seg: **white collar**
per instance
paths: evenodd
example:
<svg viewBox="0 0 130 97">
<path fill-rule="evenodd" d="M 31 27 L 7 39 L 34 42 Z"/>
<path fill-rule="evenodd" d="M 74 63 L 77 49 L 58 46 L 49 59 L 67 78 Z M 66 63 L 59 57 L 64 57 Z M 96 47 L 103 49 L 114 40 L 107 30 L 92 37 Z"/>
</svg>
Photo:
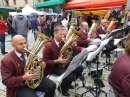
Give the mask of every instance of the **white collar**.
<svg viewBox="0 0 130 97">
<path fill-rule="evenodd" d="M 84 29 L 83 31 L 86 35 L 88 32 L 87 33 Z"/>
<path fill-rule="evenodd" d="M 56 38 L 55 41 L 55 42 L 58 47 L 59 47 L 59 42 L 56 41 Z"/>
<path fill-rule="evenodd" d="M 21 56 L 22 54 L 17 52 L 15 49 L 16 56 L 17 55 L 22 61 Z M 25 59 L 27 59 L 27 54 L 25 52 Z"/>
<path fill-rule="evenodd" d="M 104 31 L 105 27 L 101 26 Z"/>
</svg>

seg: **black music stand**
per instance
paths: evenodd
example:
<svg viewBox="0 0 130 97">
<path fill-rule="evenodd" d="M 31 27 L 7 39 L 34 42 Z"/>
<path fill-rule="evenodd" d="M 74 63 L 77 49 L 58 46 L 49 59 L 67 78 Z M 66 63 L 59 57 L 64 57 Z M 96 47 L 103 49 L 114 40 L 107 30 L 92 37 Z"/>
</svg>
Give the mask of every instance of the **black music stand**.
<svg viewBox="0 0 130 97">
<path fill-rule="evenodd" d="M 110 32 L 110 34 L 104 39 L 108 39 L 108 38 L 112 37 L 113 39 L 118 37 L 121 36 L 122 36 L 123 32 L 126 30 L 130 29 L 130 27 L 122 28 L 123 27 L 116 29 L 115 29 Z M 110 62 L 110 52 L 106 54 L 106 62 L 102 64 L 104 64 L 104 68 L 109 71 L 111 70 L 113 63 Z M 108 60 L 107 62 L 107 58 L 108 56 Z M 110 45 L 111 47 L 111 42 Z M 107 51 L 106 50 L 106 52 L 107 52 Z"/>
<path fill-rule="evenodd" d="M 123 32 L 130 29 L 130 27 L 125 27 L 127 28 L 121 28 L 112 30 L 109 35 L 104 39 L 106 39 L 111 38 L 109 37 L 116 38 L 117 36 L 119 35 L 116 35 L 120 33 L 122 36 L 123 33 L 121 32 Z"/>
<path fill-rule="evenodd" d="M 67 69 L 61 76 L 57 78 L 57 80 L 60 84 L 62 82 L 64 78 L 65 78 L 70 74 L 76 69 L 78 68 L 78 66 L 82 65 L 82 61 L 86 58 L 84 56 L 88 55 L 89 52 L 91 52 L 90 50 L 88 53 L 87 49 L 83 51 L 74 57 Z M 76 88 L 75 90 L 75 94 L 78 94 L 77 93 Z M 77 97 L 76 95 L 74 96 Z M 76 86 L 76 85 L 75 84 L 75 86 Z"/>
<path fill-rule="evenodd" d="M 109 38 L 102 41 L 100 47 L 95 51 L 88 54 L 87 61 L 92 61 L 97 55 L 101 50 L 102 52 L 102 50 L 105 46 L 112 38 L 112 37 Z M 97 97 L 98 97 L 98 96 L 100 92 L 104 92 L 107 97 L 107 94 L 103 91 L 101 91 L 99 83 L 101 82 L 98 76 L 99 75 L 98 72 L 99 68 L 98 67 L 99 64 L 97 59 L 97 64 L 96 73 L 97 77 L 96 75 L 97 78 L 94 80 L 96 84 L 96 91 L 96 95 L 93 96 Z M 90 91 L 90 93 L 92 89 L 92 92 L 95 88 L 91 87 L 87 89 L 90 89 L 88 90 L 82 94 L 82 97 L 83 97 L 83 95 Z M 99 88 L 99 92 L 98 90 Z M 98 86 L 99 86 L 99 87 L 98 88 Z"/>
</svg>

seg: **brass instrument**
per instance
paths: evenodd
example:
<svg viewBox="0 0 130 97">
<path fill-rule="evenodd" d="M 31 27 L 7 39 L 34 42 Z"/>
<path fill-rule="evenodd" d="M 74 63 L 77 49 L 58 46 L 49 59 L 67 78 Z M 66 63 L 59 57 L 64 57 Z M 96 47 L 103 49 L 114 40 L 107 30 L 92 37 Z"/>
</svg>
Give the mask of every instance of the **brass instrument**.
<svg viewBox="0 0 130 97">
<path fill-rule="evenodd" d="M 35 89 L 38 85 L 39 87 L 39 85 L 41 82 L 44 75 L 43 72 L 44 72 L 42 67 L 40 65 L 39 67 L 39 62 L 43 61 L 42 60 L 42 58 L 37 57 L 38 52 L 42 49 L 45 44 L 50 40 L 48 37 L 43 34 L 38 32 L 37 38 L 35 42 L 31 51 L 32 52 L 28 51 L 25 47 L 24 49 L 29 52 L 30 52 L 30 54 L 27 59 L 24 70 L 24 74 L 25 73 L 28 71 L 30 71 L 28 72 L 32 74 L 36 73 L 36 75 L 37 75 L 35 80 L 31 81 L 26 80 L 25 83 L 25 84 L 29 85 L 27 86 L 33 89 Z"/>
<path fill-rule="evenodd" d="M 67 41 L 72 33 L 72 29 L 76 29 L 76 25 L 74 23 L 70 23 L 70 27 L 68 32 L 66 36 L 66 39 Z"/>
<path fill-rule="evenodd" d="M 98 20 L 92 20 L 93 23 L 88 33 L 88 38 L 91 38 L 92 34 L 97 26 L 98 26 L 99 22 Z"/>
<path fill-rule="evenodd" d="M 118 22 L 115 18 L 111 18 L 111 21 L 109 25 L 106 30 L 106 34 L 109 34 L 111 30 L 111 28 L 113 25 L 114 24 L 117 22 Z"/>
<path fill-rule="evenodd" d="M 71 30 L 72 32 L 70 36 L 63 46 L 60 51 L 60 53 L 59 57 L 63 56 L 62 57 L 62 58 L 67 59 L 69 60 L 72 56 L 73 51 L 71 46 L 70 46 L 79 36 L 78 32 L 76 30 L 72 29 Z M 60 67 L 64 68 L 67 64 L 59 64 L 59 68 Z"/>
</svg>

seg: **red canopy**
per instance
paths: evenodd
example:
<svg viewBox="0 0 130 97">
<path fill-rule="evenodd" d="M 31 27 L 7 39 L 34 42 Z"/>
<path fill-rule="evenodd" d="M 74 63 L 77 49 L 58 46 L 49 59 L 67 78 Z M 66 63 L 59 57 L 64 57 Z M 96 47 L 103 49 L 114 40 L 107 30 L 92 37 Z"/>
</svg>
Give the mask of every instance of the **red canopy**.
<svg viewBox="0 0 130 97">
<path fill-rule="evenodd" d="M 93 8 L 89 8 L 83 7 L 83 9 L 72 9 L 78 11 L 79 10 L 80 11 L 84 10 L 82 11 L 87 11 L 100 10 L 109 10 L 113 8 L 111 7 L 103 7 Z M 123 6 L 114 6 L 114 8 L 121 8 Z"/>
<path fill-rule="evenodd" d="M 63 8 L 66 9 L 77 9 L 92 8 L 107 7 L 118 6 L 119 6 L 125 3 L 126 2 L 128 1 L 126 0 L 73 0 L 70 2 L 68 2 L 62 5 Z"/>
</svg>

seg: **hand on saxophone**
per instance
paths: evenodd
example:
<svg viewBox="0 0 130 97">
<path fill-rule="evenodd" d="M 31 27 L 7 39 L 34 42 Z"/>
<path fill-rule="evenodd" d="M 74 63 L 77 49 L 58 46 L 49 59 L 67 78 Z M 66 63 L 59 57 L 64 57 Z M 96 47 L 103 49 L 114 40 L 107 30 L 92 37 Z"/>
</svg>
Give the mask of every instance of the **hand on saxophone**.
<svg viewBox="0 0 130 97">
<path fill-rule="evenodd" d="M 22 76 L 23 80 L 27 80 L 31 81 L 35 80 L 37 75 L 35 74 L 37 73 L 31 74 L 29 71 L 27 72 Z"/>
</svg>

